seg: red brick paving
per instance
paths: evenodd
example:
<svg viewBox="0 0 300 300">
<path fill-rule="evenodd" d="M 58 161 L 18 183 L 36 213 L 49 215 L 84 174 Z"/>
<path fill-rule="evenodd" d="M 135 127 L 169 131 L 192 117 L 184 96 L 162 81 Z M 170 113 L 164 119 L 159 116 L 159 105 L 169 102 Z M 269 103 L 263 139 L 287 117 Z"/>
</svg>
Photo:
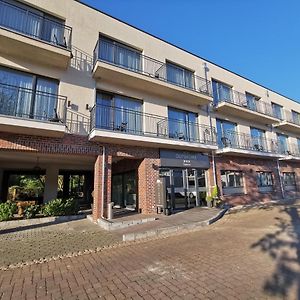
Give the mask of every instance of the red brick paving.
<svg viewBox="0 0 300 300">
<path fill-rule="evenodd" d="M 278 207 L 266 209 L 256 209 L 227 216 L 217 223 L 200 231 L 158 240 L 149 241 L 80 256 L 1 272 L 0 277 L 0 299 L 140 299 L 281 299 L 299 299 L 300 257 L 299 259 L 300 239 L 299 205 L 284 207 Z"/>
</svg>

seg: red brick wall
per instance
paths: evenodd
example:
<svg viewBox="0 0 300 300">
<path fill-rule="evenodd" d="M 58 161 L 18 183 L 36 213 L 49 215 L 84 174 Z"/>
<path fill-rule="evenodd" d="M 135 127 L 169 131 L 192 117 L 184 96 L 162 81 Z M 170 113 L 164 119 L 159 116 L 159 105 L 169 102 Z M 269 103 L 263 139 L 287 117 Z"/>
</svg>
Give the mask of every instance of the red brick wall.
<svg viewBox="0 0 300 300">
<path fill-rule="evenodd" d="M 62 138 L 41 137 L 37 136 L 23 135 L 12 134 L 0 132 L 0 150 L 21 151 L 37 152 L 42 153 L 58 154 L 62 154 L 89 155 L 97 155 L 102 152 L 102 148 L 96 143 L 89 142 L 87 137 L 75 135 L 67 134 Z"/>
<path fill-rule="evenodd" d="M 282 198 L 280 183 L 280 180 L 278 175 L 277 164 L 275 160 L 271 160 L 255 158 L 250 158 L 228 156 L 216 157 L 217 175 L 217 180 L 220 191 L 224 201 L 233 205 L 242 204 L 247 204 L 252 202 L 261 201 L 266 201 L 278 199 Z M 245 194 L 233 195 L 223 195 L 221 179 L 221 170 L 235 170 L 243 172 L 244 185 L 245 189 Z M 273 192 L 269 193 L 263 193 L 258 190 L 256 172 L 261 171 L 272 172 L 273 174 L 274 187 Z"/>
</svg>

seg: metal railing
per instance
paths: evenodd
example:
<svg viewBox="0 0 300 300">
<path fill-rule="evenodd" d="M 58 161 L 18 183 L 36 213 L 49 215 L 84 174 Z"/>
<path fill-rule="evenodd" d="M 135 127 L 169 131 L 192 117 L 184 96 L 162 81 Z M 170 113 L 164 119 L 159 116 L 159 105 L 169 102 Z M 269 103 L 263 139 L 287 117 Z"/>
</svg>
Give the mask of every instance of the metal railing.
<svg viewBox="0 0 300 300">
<path fill-rule="evenodd" d="M 210 81 L 195 75 L 194 74 L 189 77 L 189 80 L 185 80 L 184 77 L 177 80 L 171 80 L 168 76 L 167 68 L 167 64 L 159 61 L 150 57 L 143 55 L 136 51 L 129 50 L 125 47 L 120 46 L 108 41 L 99 39 L 95 47 L 93 55 L 94 67 L 98 60 L 104 62 L 129 70 L 133 72 L 141 74 L 178 86 L 203 94 L 211 96 L 212 94 L 211 89 L 211 85 Z M 122 60 L 115 54 L 121 52 L 125 54 L 129 52 L 132 59 Z"/>
<path fill-rule="evenodd" d="M 278 153 L 278 143 L 276 140 L 268 139 L 260 137 L 252 137 L 251 135 L 243 133 L 239 133 L 234 131 L 227 131 L 221 134 L 218 133 L 218 144 L 220 148 L 233 148 L 238 149 L 256 151 L 263 152 Z"/>
<path fill-rule="evenodd" d="M 218 88 L 217 95 L 218 93 L 218 102 L 224 102 L 231 103 L 244 108 L 266 115 L 273 117 L 275 117 L 273 112 L 272 105 L 269 103 L 265 102 L 261 100 L 248 100 L 246 94 L 237 91 L 231 90 L 230 93 L 224 93 L 221 88 Z"/>
<path fill-rule="evenodd" d="M 109 130 L 126 134 L 140 135 L 144 136 L 170 139 L 210 145 L 216 145 L 216 138 L 215 129 L 205 125 L 177 120 L 169 119 L 165 117 L 145 113 L 133 110 L 117 107 L 108 106 L 96 104 L 91 110 L 91 129 Z"/>
<path fill-rule="evenodd" d="M 58 95 L 44 92 L 0 83 L 0 115 L 10 116 L 15 117 L 26 119 L 31 119 L 35 120 L 59 123 L 65 123 L 66 117 L 66 107 L 67 97 Z"/>
<path fill-rule="evenodd" d="M 300 145 L 297 143 L 291 143 L 288 145 L 288 149 L 289 149 L 287 154 L 290 155 L 300 157 Z"/>
<path fill-rule="evenodd" d="M 292 112 L 293 111 L 284 110 L 284 112 L 285 120 L 290 123 L 295 124 L 300 126 L 300 114 L 299 116 Z"/>
<path fill-rule="evenodd" d="M 35 13 L 7 2 L 3 0 L 0 0 L 0 27 L 14 31 L 38 40 L 42 40 L 55 46 L 71 50 L 72 28 L 63 24 L 63 23 Z"/>
</svg>

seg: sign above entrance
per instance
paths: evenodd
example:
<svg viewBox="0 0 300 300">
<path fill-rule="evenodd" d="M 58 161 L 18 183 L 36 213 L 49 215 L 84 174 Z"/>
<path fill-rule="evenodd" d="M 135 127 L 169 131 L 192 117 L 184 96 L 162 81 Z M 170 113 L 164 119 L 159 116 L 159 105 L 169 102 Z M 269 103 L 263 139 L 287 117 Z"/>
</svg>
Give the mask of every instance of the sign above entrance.
<svg viewBox="0 0 300 300">
<path fill-rule="evenodd" d="M 210 165 L 208 156 L 200 153 L 183 151 L 164 150 L 160 150 L 160 159 L 161 167 L 174 167 L 183 168 L 181 167 L 190 168 L 194 168 L 209 169 Z"/>
</svg>

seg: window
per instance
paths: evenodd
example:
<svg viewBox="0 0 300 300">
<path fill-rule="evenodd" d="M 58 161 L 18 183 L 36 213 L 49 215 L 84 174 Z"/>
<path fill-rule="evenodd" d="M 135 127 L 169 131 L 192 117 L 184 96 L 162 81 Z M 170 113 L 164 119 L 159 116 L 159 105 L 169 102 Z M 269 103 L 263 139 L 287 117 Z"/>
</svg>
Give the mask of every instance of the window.
<svg viewBox="0 0 300 300">
<path fill-rule="evenodd" d="M 273 177 L 272 172 L 257 172 L 257 183 L 258 187 L 268 187 L 273 186 Z"/>
<path fill-rule="evenodd" d="M 238 139 L 236 132 L 236 124 L 231 122 L 218 119 L 217 120 L 217 135 L 218 145 L 221 147 L 232 147 L 237 146 L 238 143 L 237 139 Z"/>
<path fill-rule="evenodd" d="M 283 107 L 275 103 L 270 104 L 272 105 L 272 108 L 274 117 L 275 117 L 282 120 L 283 119 L 282 116 L 282 111 Z"/>
<path fill-rule="evenodd" d="M 260 98 L 251 94 L 246 92 L 246 96 L 247 106 L 248 108 L 254 111 L 258 111 L 259 109 L 259 102 Z"/>
<path fill-rule="evenodd" d="M 100 36 L 99 57 L 100 59 L 134 71 L 142 71 L 141 58 L 141 52 L 133 48 L 127 46 L 121 43 L 105 37 Z"/>
<path fill-rule="evenodd" d="M 284 186 L 296 186 L 296 180 L 295 173 L 293 172 L 283 172 L 283 180 Z"/>
<path fill-rule="evenodd" d="M 243 176 L 241 171 L 226 171 L 222 170 L 221 173 L 222 187 L 224 188 L 229 187 L 227 188 L 238 187 L 243 187 Z"/>
<path fill-rule="evenodd" d="M 252 127 L 250 128 L 251 136 L 251 141 L 252 147 L 254 150 L 261 151 L 265 151 L 267 150 L 267 146 L 265 138 L 265 131 L 257 128 Z"/>
<path fill-rule="evenodd" d="M 212 81 L 213 92 L 213 96 L 214 104 L 216 105 L 220 102 L 226 101 L 227 102 L 232 102 L 232 87 L 223 83 L 213 80 Z"/>
<path fill-rule="evenodd" d="M 278 144 L 279 153 L 284 154 L 289 154 L 288 143 L 288 137 L 285 135 L 281 134 L 277 134 Z"/>
<path fill-rule="evenodd" d="M 300 113 L 297 112 L 292 110 L 292 121 L 296 124 L 300 125 Z"/>
<path fill-rule="evenodd" d="M 51 120 L 57 118 L 57 110 L 56 112 L 58 96 L 58 81 L 43 77 L 13 70 L 11 69 L 0 67 L 0 114 L 14 116 L 24 118 L 29 118 L 41 120 Z"/>
<path fill-rule="evenodd" d="M 186 87 L 192 89 L 194 89 L 194 79 L 193 72 L 177 65 L 168 62 L 166 63 L 167 75 L 167 81 L 175 84 L 181 86 Z"/>
<path fill-rule="evenodd" d="M 98 92 L 96 98 L 96 103 L 95 122 L 96 128 L 100 128 L 104 129 L 113 130 L 134 134 L 143 134 L 142 102 L 141 101 L 134 99 L 118 95 L 114 95 L 100 92 Z"/>
<path fill-rule="evenodd" d="M 199 136 L 198 128 L 198 124 L 196 122 L 198 117 L 196 113 L 190 112 L 185 111 L 173 108 L 168 108 L 168 117 L 169 133 L 169 137 L 175 139 L 193 141 L 197 141 Z"/>
<path fill-rule="evenodd" d="M 298 147 L 297 151 L 298 150 L 297 152 L 299 155 L 300 151 L 300 138 L 297 138 L 297 149 Z"/>
<path fill-rule="evenodd" d="M 12 0 L 0 1 L 0 26 L 10 29 L 37 39 L 40 39 L 62 47 L 70 47 L 66 44 L 65 29 L 64 23 L 63 21 L 31 7 L 17 1 Z"/>
</svg>

